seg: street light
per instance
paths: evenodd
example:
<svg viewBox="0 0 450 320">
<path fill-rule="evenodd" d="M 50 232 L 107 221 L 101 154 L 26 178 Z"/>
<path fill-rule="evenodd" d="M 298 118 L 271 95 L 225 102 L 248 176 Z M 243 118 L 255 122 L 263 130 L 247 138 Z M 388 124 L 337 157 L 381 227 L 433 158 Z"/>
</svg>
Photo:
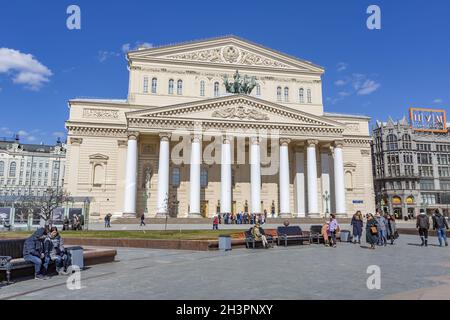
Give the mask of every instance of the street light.
<svg viewBox="0 0 450 320">
<path fill-rule="evenodd" d="M 88 197 L 87 196 L 84 200 L 84 211 L 85 219 L 84 219 L 86 226 L 86 230 L 89 230 L 89 216 L 90 198 Z"/>
<path fill-rule="evenodd" d="M 326 211 L 325 215 L 329 214 L 330 213 L 329 210 L 329 205 L 330 195 L 328 191 L 329 190 L 326 190 L 323 196 L 324 201 L 325 199 L 326 205 Z M 326 216 L 325 217 L 326 219 Z"/>
</svg>

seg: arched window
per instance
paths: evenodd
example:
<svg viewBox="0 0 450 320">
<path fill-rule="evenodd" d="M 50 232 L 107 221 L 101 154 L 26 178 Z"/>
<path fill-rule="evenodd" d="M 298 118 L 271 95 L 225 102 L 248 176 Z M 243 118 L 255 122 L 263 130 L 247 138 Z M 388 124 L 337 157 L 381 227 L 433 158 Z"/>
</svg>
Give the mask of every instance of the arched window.
<svg viewBox="0 0 450 320">
<path fill-rule="evenodd" d="M 312 103 L 312 96 L 311 89 L 307 89 L 307 101 L 309 104 Z"/>
<path fill-rule="evenodd" d="M 290 88 L 286 87 L 284 89 L 284 98 L 285 102 L 288 102 L 289 100 L 289 89 Z"/>
<path fill-rule="evenodd" d="M 103 184 L 105 176 L 105 174 L 103 165 L 99 164 L 95 165 L 94 167 L 93 186 L 96 187 L 101 187 Z"/>
<path fill-rule="evenodd" d="M 183 88 L 183 84 L 182 80 L 178 80 L 177 85 L 177 93 L 178 95 L 182 95 Z"/>
<path fill-rule="evenodd" d="M 0 176 L 4 176 L 4 161 L 0 161 Z"/>
<path fill-rule="evenodd" d="M 201 171 L 201 177 L 200 175 L 201 181 L 201 186 L 202 188 L 206 188 L 208 185 L 208 170 L 206 168 L 202 168 Z"/>
<path fill-rule="evenodd" d="M 256 94 L 257 96 L 261 96 L 261 88 L 259 84 L 256 86 Z"/>
<path fill-rule="evenodd" d="M 398 141 L 396 135 L 392 134 L 391 134 L 387 136 L 387 150 L 389 151 L 393 151 L 398 150 Z"/>
<path fill-rule="evenodd" d="M 148 93 L 148 77 L 144 77 L 143 88 L 143 93 Z"/>
<path fill-rule="evenodd" d="M 412 149 L 411 136 L 408 134 L 404 134 L 402 138 L 403 142 L 403 149 L 406 149 L 410 150 Z"/>
<path fill-rule="evenodd" d="M 281 87 L 277 87 L 277 100 L 280 101 L 282 100 L 282 89 Z"/>
<path fill-rule="evenodd" d="M 176 167 L 172 169 L 172 186 L 175 187 L 179 187 L 180 185 L 180 168 Z"/>
<path fill-rule="evenodd" d="M 15 177 L 16 175 L 16 166 L 17 168 L 16 162 L 12 162 L 10 165 L 9 174 L 10 177 Z"/>
<path fill-rule="evenodd" d="M 300 103 L 304 103 L 304 90 L 305 89 L 301 88 L 299 90 L 299 101 Z"/>
<path fill-rule="evenodd" d="M 157 93 L 157 78 L 153 78 L 152 81 L 152 93 L 155 94 Z"/>
<path fill-rule="evenodd" d="M 219 82 L 215 82 L 214 85 L 214 97 L 219 97 Z"/>
<path fill-rule="evenodd" d="M 346 171 L 348 172 L 345 172 L 345 188 L 348 189 L 353 189 L 353 177 L 351 172 L 350 171 Z"/>
<path fill-rule="evenodd" d="M 200 96 L 205 96 L 205 81 L 202 80 L 200 83 Z"/>
<path fill-rule="evenodd" d="M 168 93 L 171 94 L 175 93 L 174 92 L 174 81 L 175 80 L 171 79 L 169 81 Z"/>
</svg>

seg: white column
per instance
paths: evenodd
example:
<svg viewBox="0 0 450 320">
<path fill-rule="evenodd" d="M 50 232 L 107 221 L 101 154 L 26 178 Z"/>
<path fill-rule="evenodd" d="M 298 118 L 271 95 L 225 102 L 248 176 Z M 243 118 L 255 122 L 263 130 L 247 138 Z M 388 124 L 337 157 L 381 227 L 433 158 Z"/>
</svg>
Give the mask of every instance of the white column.
<svg viewBox="0 0 450 320">
<path fill-rule="evenodd" d="M 308 215 L 319 215 L 318 202 L 317 172 L 316 146 L 319 142 L 315 140 L 309 140 L 307 143 L 308 147 L 307 148 L 307 171 L 308 177 L 307 175 L 308 185 Z"/>
<path fill-rule="evenodd" d="M 257 214 L 261 213 L 261 168 L 260 161 L 261 163 L 260 147 L 260 143 L 258 138 L 254 137 L 251 140 L 251 152 L 250 156 L 251 166 L 251 213 Z"/>
<path fill-rule="evenodd" d="M 299 217 L 305 217 L 306 210 L 305 201 L 305 175 L 304 171 L 305 163 L 305 158 L 304 151 L 298 147 L 295 154 L 296 164 L 296 174 L 295 178 L 296 192 L 296 210 Z"/>
<path fill-rule="evenodd" d="M 124 215 L 136 216 L 136 206 L 137 184 L 137 135 L 130 135 L 128 139 L 127 157 L 126 164 L 126 169 L 124 197 Z"/>
<path fill-rule="evenodd" d="M 170 151 L 170 134 L 162 133 L 160 136 L 159 162 L 158 173 L 158 194 L 157 211 L 157 215 L 164 215 L 168 214 L 169 198 L 169 171 L 170 159 L 169 155 Z"/>
<path fill-rule="evenodd" d="M 280 183 L 280 216 L 291 216 L 290 203 L 290 179 L 289 156 L 289 147 L 290 139 L 280 139 L 280 169 L 279 173 Z"/>
<path fill-rule="evenodd" d="M 331 211 L 331 187 L 330 164 L 330 156 L 329 151 L 325 149 L 321 151 L 320 155 L 321 157 L 321 166 L 322 188 L 322 211 L 328 218 Z"/>
<path fill-rule="evenodd" d="M 225 137 L 223 139 L 221 151 L 221 199 L 220 203 L 221 207 L 221 213 L 231 213 L 232 211 L 231 207 L 232 191 L 232 183 L 231 160 L 231 142 L 229 138 Z"/>
<path fill-rule="evenodd" d="M 194 136 L 191 143 L 190 173 L 190 199 L 189 206 L 190 210 L 189 215 L 195 217 L 200 216 L 200 192 L 201 184 L 200 186 L 201 164 L 202 160 L 201 149 L 202 145 L 200 136 Z"/>
<path fill-rule="evenodd" d="M 347 214 L 346 209 L 345 185 L 344 176 L 343 148 L 343 143 L 339 141 L 335 142 L 334 155 L 334 169 L 335 191 L 336 214 L 343 215 Z"/>
</svg>

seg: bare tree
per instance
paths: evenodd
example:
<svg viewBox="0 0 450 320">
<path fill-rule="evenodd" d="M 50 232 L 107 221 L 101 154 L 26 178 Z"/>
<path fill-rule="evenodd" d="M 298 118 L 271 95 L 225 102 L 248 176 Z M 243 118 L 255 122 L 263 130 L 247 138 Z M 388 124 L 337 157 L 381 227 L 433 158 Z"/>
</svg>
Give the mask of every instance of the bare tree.
<svg viewBox="0 0 450 320">
<path fill-rule="evenodd" d="M 54 210 L 60 207 L 63 203 L 67 201 L 70 197 L 68 193 L 60 189 L 56 189 L 49 187 L 46 191 L 42 196 L 22 196 L 18 202 L 20 207 L 27 209 L 29 214 L 33 215 L 36 209 L 40 218 L 45 222 L 45 226 L 48 226 L 52 224 L 52 219 Z"/>
</svg>

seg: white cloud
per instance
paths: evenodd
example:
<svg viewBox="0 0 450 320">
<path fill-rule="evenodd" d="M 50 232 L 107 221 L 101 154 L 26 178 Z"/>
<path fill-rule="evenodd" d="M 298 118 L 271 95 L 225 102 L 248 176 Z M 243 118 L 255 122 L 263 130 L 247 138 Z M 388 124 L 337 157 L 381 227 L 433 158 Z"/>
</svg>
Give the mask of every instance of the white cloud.
<svg viewBox="0 0 450 320">
<path fill-rule="evenodd" d="M 125 53 L 132 51 L 138 50 L 140 48 L 152 48 L 153 46 L 153 44 L 147 42 L 143 42 L 137 41 L 139 42 L 135 42 L 135 43 L 133 46 L 129 43 L 122 45 L 122 52 Z"/>
<path fill-rule="evenodd" d="M 66 134 L 62 132 L 53 132 L 53 136 L 59 138 L 63 138 Z"/>
<path fill-rule="evenodd" d="M 17 134 L 20 136 L 18 137 L 26 137 L 30 135 L 27 131 L 23 130 L 19 130 Z"/>
<path fill-rule="evenodd" d="M 366 79 L 362 84 L 357 90 L 357 94 L 360 95 L 368 95 L 378 90 L 381 85 L 381 84 L 369 79 Z"/>
<path fill-rule="evenodd" d="M 432 101 L 434 102 L 432 103 L 436 104 L 440 104 L 444 102 L 443 99 L 439 98 L 436 99 Z"/>
<path fill-rule="evenodd" d="M 341 91 L 343 92 L 339 92 L 338 95 L 341 97 L 346 97 L 351 95 L 351 92 Z"/>
<path fill-rule="evenodd" d="M 98 60 L 103 63 L 104 62 L 108 59 L 112 57 L 116 57 L 120 56 L 120 53 L 109 51 L 99 51 L 98 54 Z"/>
<path fill-rule="evenodd" d="M 344 62 L 339 62 L 341 63 L 338 63 L 337 67 L 337 71 L 340 72 L 344 71 L 348 68 L 348 64 Z"/>
<path fill-rule="evenodd" d="M 34 136 L 27 136 L 26 139 L 28 142 L 33 142 L 37 140 L 38 139 Z"/>
<path fill-rule="evenodd" d="M 343 86 L 347 84 L 348 82 L 348 80 L 345 80 L 341 79 L 334 82 L 336 83 L 333 83 L 337 86 Z"/>
<path fill-rule="evenodd" d="M 14 83 L 19 84 L 23 84 L 28 89 L 38 91 L 46 83 L 50 81 L 49 79 L 53 74 L 50 69 L 34 58 L 33 55 L 23 53 L 17 50 L 6 48 L 0 48 L 0 74 L 3 73 L 11 77 Z"/>
</svg>

